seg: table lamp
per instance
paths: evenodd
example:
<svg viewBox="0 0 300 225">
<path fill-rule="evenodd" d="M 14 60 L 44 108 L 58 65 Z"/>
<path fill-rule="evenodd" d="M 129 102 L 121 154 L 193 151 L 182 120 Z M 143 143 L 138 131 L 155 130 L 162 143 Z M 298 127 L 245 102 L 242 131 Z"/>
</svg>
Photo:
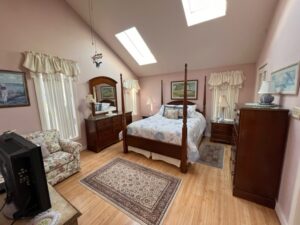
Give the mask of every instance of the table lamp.
<svg viewBox="0 0 300 225">
<path fill-rule="evenodd" d="M 150 97 L 148 97 L 146 104 L 146 105 L 150 105 L 150 115 L 152 113 L 153 109 L 153 99 Z"/>
<path fill-rule="evenodd" d="M 224 121 L 225 113 L 225 108 L 229 107 L 229 105 L 227 99 L 225 95 L 221 95 L 219 98 L 219 106 L 221 109 L 221 118 L 220 116 L 219 121 Z"/>
<path fill-rule="evenodd" d="M 258 92 L 258 94 L 261 94 L 260 100 L 260 104 L 265 105 L 272 105 L 273 99 L 274 101 L 274 96 L 270 95 L 275 92 L 273 91 L 272 87 L 272 85 L 271 81 L 262 81 L 261 87 L 260 88 Z"/>
<path fill-rule="evenodd" d="M 93 105 L 91 105 L 96 103 L 96 101 L 92 94 L 88 94 L 85 99 L 86 103 L 88 104 L 91 111 L 92 113 L 93 111 L 92 109 Z M 91 112 L 90 117 L 93 117 L 93 113 L 92 114 Z"/>
</svg>

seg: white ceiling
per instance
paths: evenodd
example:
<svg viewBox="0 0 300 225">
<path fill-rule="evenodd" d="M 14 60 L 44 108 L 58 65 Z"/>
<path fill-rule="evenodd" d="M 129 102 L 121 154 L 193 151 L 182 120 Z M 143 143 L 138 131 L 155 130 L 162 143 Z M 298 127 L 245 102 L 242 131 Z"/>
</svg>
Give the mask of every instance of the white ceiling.
<svg viewBox="0 0 300 225">
<path fill-rule="evenodd" d="M 138 76 L 145 76 L 175 72 L 182 71 L 184 63 L 187 62 L 190 70 L 216 67 L 221 66 L 256 62 L 265 39 L 268 27 L 270 23 L 277 4 L 279 0 L 228 0 L 227 16 L 189 27 L 187 26 L 182 5 L 181 0 L 93 0 L 93 9 L 95 29 L 100 36 Z M 148 65 L 140 66 L 136 62 L 115 37 L 115 34 L 133 26 L 137 28 L 157 60 L 157 63 Z M 89 24 L 89 1 L 77 0 L 66 0 L 73 9 Z"/>
</svg>

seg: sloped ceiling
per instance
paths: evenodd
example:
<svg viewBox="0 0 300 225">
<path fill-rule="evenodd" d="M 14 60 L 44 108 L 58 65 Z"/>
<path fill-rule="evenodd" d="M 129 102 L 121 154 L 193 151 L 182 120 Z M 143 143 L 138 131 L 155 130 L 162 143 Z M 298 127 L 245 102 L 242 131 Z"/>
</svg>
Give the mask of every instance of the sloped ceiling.
<svg viewBox="0 0 300 225">
<path fill-rule="evenodd" d="M 187 26 L 182 5 L 181 0 L 93 0 L 93 10 L 95 30 L 99 35 L 128 66 L 139 76 L 145 76 L 182 71 L 184 63 L 187 62 L 190 70 L 208 68 L 229 65 L 248 63 L 255 63 L 258 57 L 267 33 L 267 30 L 278 2 L 277 0 L 227 0 L 227 16 L 189 27 Z M 139 66 L 115 37 L 115 34 L 133 26 L 137 27 L 142 36 L 156 58 L 158 63 L 143 66 Z M 89 1 L 77 0 L 66 0 L 73 9 L 89 24 Z"/>
</svg>

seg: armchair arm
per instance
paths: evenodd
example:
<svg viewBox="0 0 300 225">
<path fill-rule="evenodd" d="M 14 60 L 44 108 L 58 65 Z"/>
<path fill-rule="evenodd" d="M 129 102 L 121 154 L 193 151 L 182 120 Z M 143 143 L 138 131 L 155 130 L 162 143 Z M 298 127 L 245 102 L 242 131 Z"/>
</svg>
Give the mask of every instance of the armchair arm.
<svg viewBox="0 0 300 225">
<path fill-rule="evenodd" d="M 74 155 L 79 155 L 80 153 L 80 149 L 81 151 L 82 145 L 80 143 L 69 140 L 64 139 L 60 139 L 59 142 L 60 145 L 63 151 L 70 153 Z"/>
</svg>

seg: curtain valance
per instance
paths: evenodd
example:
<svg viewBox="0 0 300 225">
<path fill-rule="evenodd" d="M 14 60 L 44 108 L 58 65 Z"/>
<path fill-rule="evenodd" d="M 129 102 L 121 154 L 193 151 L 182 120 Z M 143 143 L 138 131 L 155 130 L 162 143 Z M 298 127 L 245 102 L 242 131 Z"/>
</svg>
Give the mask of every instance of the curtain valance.
<svg viewBox="0 0 300 225">
<path fill-rule="evenodd" d="M 137 92 L 140 88 L 138 80 L 124 80 L 123 83 L 124 88 L 129 89 L 136 90 Z"/>
<path fill-rule="evenodd" d="M 227 72 L 213 73 L 212 73 L 208 82 L 211 90 L 214 87 L 220 86 L 226 84 L 227 84 L 230 86 L 235 86 L 239 88 L 241 88 L 243 83 L 245 79 L 243 72 L 244 71 L 225 71 Z"/>
<path fill-rule="evenodd" d="M 60 58 L 55 56 L 51 56 L 46 54 L 41 53 L 37 53 L 29 51 L 30 52 L 25 52 L 25 60 L 23 64 L 23 66 L 33 73 L 37 73 L 52 74 L 61 73 L 65 75 L 73 77 L 73 78 L 77 78 L 80 72 L 79 66 L 78 66 L 77 62 L 70 60 Z"/>
</svg>

